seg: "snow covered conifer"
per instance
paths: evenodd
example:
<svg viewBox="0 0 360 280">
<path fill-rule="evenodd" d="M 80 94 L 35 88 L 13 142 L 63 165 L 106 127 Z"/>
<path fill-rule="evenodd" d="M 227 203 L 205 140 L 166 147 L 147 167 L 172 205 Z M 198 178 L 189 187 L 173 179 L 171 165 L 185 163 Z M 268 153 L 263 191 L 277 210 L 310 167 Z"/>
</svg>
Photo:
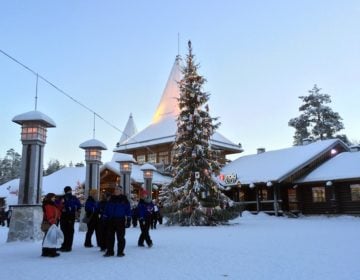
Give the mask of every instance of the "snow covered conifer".
<svg viewBox="0 0 360 280">
<path fill-rule="evenodd" d="M 321 140 L 335 138 L 339 138 L 347 142 L 347 138 L 346 135 L 335 135 L 335 133 L 343 129 L 344 125 L 341 121 L 342 119 L 338 113 L 333 111 L 330 107 L 325 105 L 326 104 L 331 103 L 330 95 L 320 93 L 321 89 L 315 84 L 312 90 L 309 90 L 309 95 L 299 97 L 304 103 L 299 107 L 299 111 L 303 113 L 298 117 L 290 119 L 288 125 L 295 128 L 294 143 L 296 145 L 301 145 L 303 140 L 306 138 L 311 138 L 314 140 Z"/>
<path fill-rule="evenodd" d="M 207 103 L 209 99 L 209 93 L 203 91 L 203 85 L 207 80 L 197 73 L 198 66 L 194 61 L 194 57 L 192 50 L 191 42 L 188 41 L 189 52 L 186 58 L 185 65 L 182 70 L 183 78 L 179 83 L 180 95 L 178 102 L 180 111 L 177 121 L 177 132 L 175 142 L 175 152 L 172 165 L 174 173 L 174 177 L 171 183 L 162 190 L 162 194 L 164 206 L 171 210 L 172 214 L 169 217 L 169 223 L 185 225 L 208 225 L 218 223 L 212 214 L 221 203 L 227 203 L 228 198 L 217 190 L 217 185 L 212 176 L 218 174 L 220 167 L 217 158 L 217 151 L 212 149 L 210 143 L 210 138 L 221 123 L 217 123 L 217 118 L 212 118 L 209 113 L 209 107 Z"/>
</svg>

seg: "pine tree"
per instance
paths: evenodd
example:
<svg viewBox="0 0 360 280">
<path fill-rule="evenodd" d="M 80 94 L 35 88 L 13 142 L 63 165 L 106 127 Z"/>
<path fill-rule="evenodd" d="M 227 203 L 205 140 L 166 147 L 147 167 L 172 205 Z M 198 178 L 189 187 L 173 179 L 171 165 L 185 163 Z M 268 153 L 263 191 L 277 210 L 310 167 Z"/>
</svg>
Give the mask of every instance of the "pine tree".
<svg viewBox="0 0 360 280">
<path fill-rule="evenodd" d="M 10 149 L 6 152 L 6 157 L 5 155 L 4 159 L 0 160 L 0 184 L 2 184 L 16 178 L 19 178 L 20 173 L 21 159 L 21 155 L 17 153 L 14 149 Z"/>
<path fill-rule="evenodd" d="M 310 138 L 314 140 L 321 140 L 334 138 L 347 139 L 345 135 L 335 135 L 335 133 L 343 129 L 344 127 L 341 121 L 342 119 L 338 113 L 333 111 L 330 107 L 325 105 L 331 103 L 330 95 L 320 93 L 321 89 L 314 85 L 313 89 L 309 91 L 309 96 L 301 96 L 299 97 L 303 102 L 298 111 L 303 112 L 299 117 L 291 119 L 288 124 L 290 126 L 295 128 L 294 143 L 296 145 L 300 145 L 305 138 Z"/>
<path fill-rule="evenodd" d="M 61 165 L 59 161 L 60 160 L 54 159 L 56 160 L 52 159 L 48 162 L 48 168 L 45 170 L 44 175 L 47 176 L 65 167 L 65 165 Z"/>
<path fill-rule="evenodd" d="M 211 175 L 218 174 L 220 167 L 217 158 L 217 151 L 211 149 L 210 138 L 221 123 L 214 123 L 218 119 L 210 117 L 208 103 L 209 97 L 209 93 L 203 91 L 203 86 L 206 81 L 204 77 L 200 76 L 197 72 L 199 66 L 195 63 L 192 51 L 191 42 L 188 42 L 189 52 L 186 58 L 186 66 L 182 69 L 183 79 L 179 82 L 180 94 L 179 102 L 180 113 L 177 120 L 177 132 L 175 142 L 175 152 L 172 166 L 175 175 L 171 183 L 163 188 L 161 195 L 164 198 L 163 203 L 173 214 L 169 215 L 169 224 L 177 223 L 183 225 L 208 225 L 217 223 L 213 216 L 214 208 L 222 203 L 226 203 L 227 197 L 219 192 L 216 184 Z"/>
</svg>

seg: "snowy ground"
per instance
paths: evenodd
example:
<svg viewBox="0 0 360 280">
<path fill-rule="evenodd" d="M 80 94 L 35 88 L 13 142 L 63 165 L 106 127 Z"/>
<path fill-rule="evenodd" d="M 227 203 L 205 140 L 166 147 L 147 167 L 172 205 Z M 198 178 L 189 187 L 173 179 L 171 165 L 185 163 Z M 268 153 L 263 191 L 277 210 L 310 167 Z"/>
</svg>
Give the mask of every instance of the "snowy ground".
<svg viewBox="0 0 360 280">
<path fill-rule="evenodd" d="M 1 279 L 83 279 L 157 279 L 252 279 L 302 279 L 351 280 L 360 279 L 359 255 L 360 251 L 360 218 L 346 216 L 338 217 L 304 217 L 296 219 L 269 217 L 264 214 L 254 215 L 245 212 L 243 217 L 234 220 L 232 226 L 206 227 L 171 227 L 161 226 L 151 232 L 154 248 L 137 248 L 138 228 L 130 228 L 126 233 L 127 244 L 124 258 L 113 257 L 104 258 L 97 248 L 83 248 L 84 233 L 76 231 L 73 252 L 63 253 L 57 258 L 40 258 L 41 242 L 18 242 L 6 243 L 7 228 L 0 226 L 0 271 Z"/>
</svg>

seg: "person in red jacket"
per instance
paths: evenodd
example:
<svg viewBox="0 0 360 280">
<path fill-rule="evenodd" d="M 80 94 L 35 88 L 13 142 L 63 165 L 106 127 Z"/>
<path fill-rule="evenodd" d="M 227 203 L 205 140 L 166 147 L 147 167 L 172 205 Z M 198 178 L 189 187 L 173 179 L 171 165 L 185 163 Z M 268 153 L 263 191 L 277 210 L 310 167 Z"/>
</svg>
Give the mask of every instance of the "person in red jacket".
<svg viewBox="0 0 360 280">
<path fill-rule="evenodd" d="M 61 213 L 59 209 L 56 205 L 55 203 L 56 195 L 53 193 L 48 193 L 43 200 L 42 209 L 43 207 L 43 220 L 48 221 L 50 225 L 54 224 L 56 225 L 60 219 Z M 56 252 L 56 248 L 49 248 L 43 247 L 42 250 L 42 255 L 40 256 L 47 257 L 56 257 L 60 255 L 60 254 Z M 45 235 L 46 237 L 47 231 L 46 230 L 44 237 Z"/>
</svg>

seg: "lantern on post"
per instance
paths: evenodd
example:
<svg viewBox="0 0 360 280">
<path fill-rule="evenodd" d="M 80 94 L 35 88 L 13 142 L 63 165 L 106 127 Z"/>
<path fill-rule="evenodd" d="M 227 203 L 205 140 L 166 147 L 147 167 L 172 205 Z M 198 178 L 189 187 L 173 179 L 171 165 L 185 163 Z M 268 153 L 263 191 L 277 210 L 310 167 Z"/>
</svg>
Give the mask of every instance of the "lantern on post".
<svg viewBox="0 0 360 280">
<path fill-rule="evenodd" d="M 120 164 L 120 173 L 121 179 L 120 181 L 122 186 L 124 190 L 124 193 L 130 201 L 131 198 L 130 179 L 130 177 L 132 169 L 132 164 L 137 162 L 136 161 L 132 155 L 120 153 L 114 156 L 114 160 Z"/>
<path fill-rule="evenodd" d="M 56 127 L 55 123 L 50 117 L 36 110 L 15 116 L 12 121 L 22 126 L 21 132 L 22 152 L 18 198 L 18 205 L 12 207 L 12 220 L 8 234 L 7 242 L 22 240 L 41 240 L 44 236 L 40 230 L 40 224 L 42 219 L 43 213 L 41 205 L 43 170 L 43 160 L 44 148 L 46 141 L 46 136 L 47 128 Z"/>
<path fill-rule="evenodd" d="M 144 184 L 148 194 L 148 198 L 152 199 L 152 186 L 153 172 L 156 171 L 156 168 L 152 165 L 148 163 L 143 164 L 140 169 L 143 171 Z"/>
<path fill-rule="evenodd" d="M 23 145 L 21 167 L 18 204 L 38 204 L 41 202 L 42 180 L 43 152 L 46 141 L 46 136 L 47 128 L 56 126 L 55 122 L 50 118 L 44 114 L 38 111 L 32 111 L 15 116 L 12 121 L 18 124 L 22 125 L 21 136 L 21 140 Z"/>
<path fill-rule="evenodd" d="M 79 145 L 79 147 L 85 150 L 86 173 L 85 186 L 85 192 L 84 194 L 86 198 L 89 194 L 90 190 L 95 189 L 97 190 L 97 199 L 99 198 L 100 178 L 100 165 L 102 164 L 101 159 L 101 150 L 107 150 L 107 146 L 98 140 L 92 139 L 87 141 L 86 141 Z"/>
</svg>

